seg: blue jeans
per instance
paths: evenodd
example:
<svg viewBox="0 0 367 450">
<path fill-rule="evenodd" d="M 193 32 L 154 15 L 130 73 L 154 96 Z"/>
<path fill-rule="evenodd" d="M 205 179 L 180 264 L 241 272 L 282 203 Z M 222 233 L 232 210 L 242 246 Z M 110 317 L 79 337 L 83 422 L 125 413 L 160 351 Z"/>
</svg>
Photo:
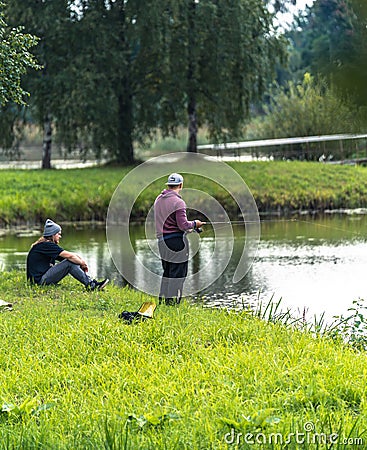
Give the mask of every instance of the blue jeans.
<svg viewBox="0 0 367 450">
<path fill-rule="evenodd" d="M 73 263 L 66 259 L 61 262 L 54 265 L 42 276 L 40 284 L 45 285 L 55 284 L 62 280 L 65 276 L 69 274 L 87 287 L 90 285 L 91 279 L 80 267 L 79 265 Z"/>
</svg>

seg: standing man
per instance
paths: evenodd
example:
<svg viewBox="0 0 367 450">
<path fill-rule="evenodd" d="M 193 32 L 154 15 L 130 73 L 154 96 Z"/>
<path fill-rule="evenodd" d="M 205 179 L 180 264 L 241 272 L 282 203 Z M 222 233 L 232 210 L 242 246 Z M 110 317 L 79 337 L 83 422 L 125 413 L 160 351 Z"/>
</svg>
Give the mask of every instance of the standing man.
<svg viewBox="0 0 367 450">
<path fill-rule="evenodd" d="M 164 300 L 166 304 L 171 305 L 181 302 L 184 281 L 187 275 L 189 251 L 189 245 L 185 233 L 190 232 L 201 227 L 205 222 L 198 220 L 188 221 L 186 213 L 186 205 L 180 194 L 183 187 L 183 176 L 177 173 L 173 173 L 168 177 L 167 186 L 156 199 L 154 205 L 154 211 L 156 230 L 158 241 L 158 246 L 162 262 L 163 272 L 159 297 L 160 302 Z"/>
<path fill-rule="evenodd" d="M 43 236 L 32 245 L 27 257 L 27 278 L 32 284 L 45 285 L 49 285 L 56 284 L 69 274 L 83 284 L 88 290 L 102 290 L 110 280 L 107 279 L 100 282 L 89 277 L 88 273 L 88 266 L 82 257 L 74 253 L 65 250 L 58 245 L 61 237 L 61 227 L 50 219 L 46 219 Z M 61 262 L 56 264 L 56 260 Z"/>
</svg>

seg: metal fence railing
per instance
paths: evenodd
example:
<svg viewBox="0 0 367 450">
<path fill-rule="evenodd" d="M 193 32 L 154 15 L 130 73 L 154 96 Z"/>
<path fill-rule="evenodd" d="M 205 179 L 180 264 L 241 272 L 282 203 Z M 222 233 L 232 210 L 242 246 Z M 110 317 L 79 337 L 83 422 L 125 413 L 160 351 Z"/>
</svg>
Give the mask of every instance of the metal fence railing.
<svg viewBox="0 0 367 450">
<path fill-rule="evenodd" d="M 265 157 L 273 159 L 286 159 L 315 160 L 333 162 L 349 159 L 359 162 L 367 162 L 367 134 L 339 134 L 335 135 L 326 135 L 270 139 L 214 144 L 198 145 L 198 151 L 203 153 L 212 154 L 223 157 L 230 155 L 235 158 L 247 155 L 254 159 Z"/>
</svg>

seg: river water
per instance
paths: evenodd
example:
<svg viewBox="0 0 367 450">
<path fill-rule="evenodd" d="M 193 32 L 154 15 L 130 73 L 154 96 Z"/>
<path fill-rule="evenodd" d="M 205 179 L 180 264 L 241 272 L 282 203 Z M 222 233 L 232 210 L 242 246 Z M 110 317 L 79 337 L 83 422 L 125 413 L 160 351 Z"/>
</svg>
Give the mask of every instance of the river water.
<svg viewBox="0 0 367 450">
<path fill-rule="evenodd" d="M 194 250 L 189 265 L 189 275 L 203 268 L 201 276 L 211 281 L 212 270 L 221 269 L 222 262 L 220 257 L 207 266 L 215 244 L 220 250 L 220 254 L 228 253 L 228 245 L 231 235 L 231 257 L 220 276 L 194 297 L 202 299 L 207 306 L 221 306 L 238 307 L 244 304 L 254 305 L 261 302 L 265 305 L 271 301 L 280 302 L 282 311 L 289 310 L 297 317 L 305 316 L 310 321 L 324 314 L 327 321 L 332 321 L 333 316 L 345 314 L 355 300 L 367 298 L 367 215 L 355 214 L 334 214 L 316 218 L 301 216 L 294 219 L 264 219 L 261 223 L 261 236 L 251 269 L 239 283 L 233 283 L 233 275 L 241 254 L 245 237 L 245 228 L 241 225 L 225 226 L 216 235 L 209 226 L 191 245 Z M 63 236 L 61 244 L 64 248 L 82 254 L 89 264 L 91 274 L 100 278 L 107 276 L 119 284 L 125 284 L 125 280 L 116 268 L 112 259 L 104 226 L 63 227 Z M 0 270 L 25 269 L 25 260 L 30 245 L 39 235 L 39 230 L 18 231 L 3 234 L 0 238 Z M 138 259 L 146 264 L 152 272 L 161 275 L 160 261 L 146 238 L 143 226 L 131 226 L 130 231 L 131 242 Z M 140 273 L 137 268 L 134 272 L 138 288 L 144 291 L 144 280 L 139 279 Z"/>
</svg>

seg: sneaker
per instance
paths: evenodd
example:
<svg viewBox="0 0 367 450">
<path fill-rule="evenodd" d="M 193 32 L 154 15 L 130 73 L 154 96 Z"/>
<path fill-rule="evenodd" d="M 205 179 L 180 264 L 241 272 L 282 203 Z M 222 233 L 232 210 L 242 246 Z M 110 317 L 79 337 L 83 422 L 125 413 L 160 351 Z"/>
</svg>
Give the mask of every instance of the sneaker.
<svg viewBox="0 0 367 450">
<path fill-rule="evenodd" d="M 97 280 L 92 280 L 89 286 L 89 288 L 91 291 L 98 290 L 103 290 L 105 286 L 109 283 L 109 279 L 107 278 L 102 281 L 98 282 Z"/>
</svg>

